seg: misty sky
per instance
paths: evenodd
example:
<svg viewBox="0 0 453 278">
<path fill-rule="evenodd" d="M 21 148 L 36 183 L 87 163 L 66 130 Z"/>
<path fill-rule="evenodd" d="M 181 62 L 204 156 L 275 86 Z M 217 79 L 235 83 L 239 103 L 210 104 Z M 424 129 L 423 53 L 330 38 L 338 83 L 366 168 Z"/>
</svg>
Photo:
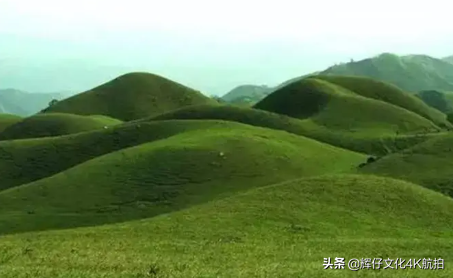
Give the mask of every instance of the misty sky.
<svg viewBox="0 0 453 278">
<path fill-rule="evenodd" d="M 449 23 L 453 4 L 449 5 L 447 1 L 406 1 L 388 0 L 374 1 L 344 0 L 340 1 L 240 0 L 217 1 L 199 0 L 164 0 L 160 1 L 142 0 L 78 0 L 74 1 L 58 0 L 0 0 L 0 88 L 12 87 L 30 91 L 86 90 L 126 72 L 135 71 L 146 71 L 158 74 L 210 94 L 222 94 L 240 84 L 265 84 L 273 86 L 293 77 L 323 69 L 335 63 L 364 58 L 386 52 L 401 54 L 426 54 L 437 57 L 453 55 L 453 29 Z"/>
</svg>

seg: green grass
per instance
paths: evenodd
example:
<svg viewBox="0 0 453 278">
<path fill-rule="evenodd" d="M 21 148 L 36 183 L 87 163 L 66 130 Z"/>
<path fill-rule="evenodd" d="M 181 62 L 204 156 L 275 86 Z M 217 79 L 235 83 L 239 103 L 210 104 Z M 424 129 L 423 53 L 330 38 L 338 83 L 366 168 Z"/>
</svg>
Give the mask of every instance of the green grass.
<svg viewBox="0 0 453 278">
<path fill-rule="evenodd" d="M 129 73 L 88 91 L 63 100 L 52 106 L 47 108 L 42 112 L 59 112 L 83 115 L 104 115 L 125 121 L 128 121 L 145 117 L 155 115 L 186 106 L 209 103 L 215 104 L 215 101 L 205 96 L 199 92 L 160 76 L 148 73 Z"/>
<path fill-rule="evenodd" d="M 308 137 L 333 145 L 355 151 L 369 154 L 382 155 L 400 150 L 414 145 L 424 141 L 431 137 L 436 136 L 440 134 L 435 133 L 431 134 L 401 134 L 397 135 L 394 133 L 381 133 L 376 130 L 372 136 L 366 132 L 357 133 L 349 130 L 339 130 L 317 124 L 310 119 L 304 121 L 299 119 L 283 115 L 262 110 L 226 105 L 202 105 L 184 108 L 154 117 L 135 121 L 138 122 L 144 122 L 152 120 L 165 120 L 178 119 L 185 120 L 192 119 L 199 120 L 212 119 L 233 121 L 256 126 L 286 131 L 291 133 Z M 421 121 L 426 123 L 428 121 L 420 117 Z M 429 121 L 427 126 L 433 126 Z M 345 119 L 342 123 L 348 123 Z"/>
<path fill-rule="evenodd" d="M 406 182 L 384 178 L 348 175 L 335 175 L 302 179 L 251 190 L 229 198 L 221 199 L 180 211 L 144 220 L 104 226 L 60 231 L 29 233 L 1 237 L 0 276 L 5 278 L 46 277 L 96 278 L 101 277 L 129 278 L 148 277 L 280 277 L 451 277 L 453 273 L 449 264 L 453 259 L 453 201 L 445 196 Z M 323 270 L 323 261 L 325 257 L 364 258 L 444 258 L 445 270 L 361 270 L 357 272 L 347 270 Z"/>
<path fill-rule="evenodd" d="M 431 189 L 453 196 L 453 134 L 450 133 L 435 137 L 420 144 L 397 153 L 387 156 L 376 162 L 369 164 L 361 169 L 360 172 L 364 173 L 387 176 L 407 180 L 424 186 Z"/>
<path fill-rule="evenodd" d="M 2 133 L 0 133 L 0 140 L 9 140 L 46 137 L 64 135 L 101 129 L 122 123 L 122 121 L 105 116 L 98 115 L 92 116 L 84 116 L 61 113 L 48 113 L 44 114 L 38 114 L 20 120 L 4 129 Z"/>
<path fill-rule="evenodd" d="M 22 120 L 22 117 L 16 115 L 8 114 L 0 114 L 0 134 L 8 127 Z"/>
<path fill-rule="evenodd" d="M 152 216 L 161 213 L 171 211 L 209 200 L 216 196 L 235 192 L 299 177 L 328 173 L 350 171 L 366 159 L 363 155 L 318 142 L 314 140 L 280 131 L 260 128 L 234 123 L 223 124 L 218 123 L 209 129 L 201 129 L 183 132 L 168 138 L 123 149 L 97 157 L 54 175 L 26 184 L 0 191 L 0 233 L 6 233 L 38 229 L 63 228 L 113 222 Z M 67 163 L 63 157 L 58 157 L 56 162 L 46 161 L 56 167 Z"/>
</svg>

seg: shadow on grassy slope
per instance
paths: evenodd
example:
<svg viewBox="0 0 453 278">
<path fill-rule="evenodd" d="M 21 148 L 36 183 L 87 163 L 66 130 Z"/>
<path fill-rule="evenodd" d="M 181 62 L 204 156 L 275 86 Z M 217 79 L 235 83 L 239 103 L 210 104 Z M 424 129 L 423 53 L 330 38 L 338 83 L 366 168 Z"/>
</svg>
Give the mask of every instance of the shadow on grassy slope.
<svg viewBox="0 0 453 278">
<path fill-rule="evenodd" d="M 453 134 L 449 133 L 433 138 L 413 147 L 397 153 L 387 156 L 376 162 L 368 165 L 359 170 L 361 173 L 365 173 L 393 177 L 413 182 L 448 195 L 453 196 Z"/>
</svg>

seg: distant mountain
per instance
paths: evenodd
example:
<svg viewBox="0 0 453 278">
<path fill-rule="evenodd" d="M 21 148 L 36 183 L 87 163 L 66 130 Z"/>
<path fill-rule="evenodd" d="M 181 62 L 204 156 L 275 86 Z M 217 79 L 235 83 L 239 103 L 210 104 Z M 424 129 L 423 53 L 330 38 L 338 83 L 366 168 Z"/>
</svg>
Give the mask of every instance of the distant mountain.
<svg viewBox="0 0 453 278">
<path fill-rule="evenodd" d="M 334 65 L 322 71 L 316 72 L 290 79 L 275 87 L 270 88 L 262 86 L 250 85 L 239 86 L 225 95 L 223 99 L 229 102 L 235 102 L 235 99 L 242 100 L 244 99 L 253 101 L 255 103 L 261 100 L 266 96 L 279 89 L 294 82 L 313 75 L 328 75 L 359 76 L 368 77 L 395 85 L 403 90 L 414 93 L 425 91 L 449 91 L 453 92 L 453 56 L 448 57 L 441 59 L 434 58 L 426 55 L 412 55 L 400 56 L 389 53 L 384 53 L 377 56 L 367 59 Z"/>
<path fill-rule="evenodd" d="M 443 60 L 453 64 L 453 55 L 451 56 L 449 56 L 442 59 Z"/>
<path fill-rule="evenodd" d="M 71 95 L 71 92 L 42 93 L 31 93 L 19 90 L 13 89 L 0 89 L 0 113 L 5 113 L 18 115 L 23 116 L 28 116 L 34 114 L 47 107 L 50 101 L 53 99 L 61 100 Z"/>
<path fill-rule="evenodd" d="M 235 88 L 224 95 L 221 99 L 227 102 L 234 103 L 249 103 L 253 104 L 261 100 L 273 90 L 273 88 L 267 86 L 249 85 L 242 85 Z"/>
<path fill-rule="evenodd" d="M 347 63 L 333 66 L 321 72 L 320 75 L 341 75 L 364 76 L 373 78 L 382 81 L 391 83 L 399 87 L 404 90 L 415 93 L 421 91 L 428 90 L 453 91 L 453 64 L 441 59 L 437 59 L 426 55 L 417 55 L 399 56 L 388 53 L 384 53 L 375 57 L 366 59 L 360 61 Z"/>
<path fill-rule="evenodd" d="M 320 74 L 319 70 L 318 72 L 314 72 L 309 74 L 307 74 L 284 81 L 284 82 L 273 88 L 273 92 L 290 84 L 308 77 L 315 76 Z"/>
<path fill-rule="evenodd" d="M 306 75 L 297 77 L 286 81 L 274 87 L 269 87 L 264 85 L 260 86 L 256 85 L 242 85 L 235 88 L 221 97 L 226 102 L 237 104 L 248 104 L 252 105 L 262 100 L 268 95 L 273 92 L 289 84 L 307 77 L 318 74 L 316 73 L 318 72 Z"/>
</svg>

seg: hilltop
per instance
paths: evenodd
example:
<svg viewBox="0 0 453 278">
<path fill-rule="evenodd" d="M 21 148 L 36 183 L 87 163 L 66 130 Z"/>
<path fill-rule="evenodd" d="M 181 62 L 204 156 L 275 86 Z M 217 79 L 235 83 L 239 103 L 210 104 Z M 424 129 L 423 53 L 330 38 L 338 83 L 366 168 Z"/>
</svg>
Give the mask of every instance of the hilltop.
<svg viewBox="0 0 453 278">
<path fill-rule="evenodd" d="M 341 75 L 364 76 L 393 84 L 406 91 L 414 93 L 425 90 L 453 91 L 453 64 L 443 60 L 424 55 L 415 55 L 399 56 L 389 53 L 385 53 L 374 57 L 362 60 L 333 66 L 321 72 L 320 75 Z"/>
<path fill-rule="evenodd" d="M 83 93 L 74 96 L 59 102 L 43 110 L 43 113 L 55 112 L 82 115 L 105 115 L 120 120 L 127 121 L 155 115 L 186 106 L 209 103 L 216 103 L 215 101 L 205 96 L 199 92 L 160 76 L 148 73 L 130 73 L 121 76 L 104 84 Z"/>
<path fill-rule="evenodd" d="M 0 140 L 9 140 L 55 136 L 63 135 L 101 129 L 114 125 L 122 123 L 122 121 L 105 116 L 84 116 L 61 113 L 47 113 L 45 114 L 39 114 L 16 121 L 15 123 L 8 126 L 0 133 Z"/>
<path fill-rule="evenodd" d="M 31 93 L 19 90 L 13 89 L 0 89 L 0 113 L 13 114 L 23 116 L 29 116 L 38 112 L 42 109 L 48 106 L 49 102 L 54 99 L 59 100 L 63 99 L 69 96 L 71 94 L 68 92 L 44 93 Z"/>
<path fill-rule="evenodd" d="M 349 171 L 365 159 L 363 155 L 318 142 L 314 140 L 278 131 L 228 122 L 208 122 L 189 121 L 176 125 L 162 123 L 152 123 L 171 130 L 175 128 L 180 131 L 160 140 L 143 140 L 136 145 L 115 150 L 112 145 L 120 140 L 103 136 L 104 141 L 98 141 L 96 133 L 87 133 L 52 140 L 46 139 L 29 141 L 17 142 L 15 147 L 3 145 L 3 152 L 10 154 L 0 159 L 2 173 L 0 183 L 4 184 L 18 175 L 7 169 L 20 170 L 25 176 L 48 171 L 47 177 L 24 184 L 0 191 L 0 233 L 91 225 L 147 217 L 183 208 L 221 196 L 227 196 L 236 192 L 300 177 Z M 34 154 L 24 150 L 21 142 L 35 149 Z M 79 156 L 85 157 L 78 161 L 74 159 L 68 164 L 66 157 Z M 62 150 L 59 146 L 67 144 L 65 154 L 59 155 Z M 44 157 L 37 156 L 37 144 L 41 145 L 39 151 Z M 53 222 L 43 221 L 53 214 Z M 58 174 L 53 175 L 48 169 L 55 169 Z M 29 173 L 25 169 L 33 169 L 33 165 L 38 168 Z M 145 122 L 133 127 L 141 129 Z M 14 218 L 4 218 L 14 212 Z M 147 128 L 144 136 L 153 129 Z M 103 148 L 104 156 L 98 149 Z M 32 156 L 35 160 L 25 159 Z M 129 135 L 124 131 L 123 137 Z"/>
</svg>

